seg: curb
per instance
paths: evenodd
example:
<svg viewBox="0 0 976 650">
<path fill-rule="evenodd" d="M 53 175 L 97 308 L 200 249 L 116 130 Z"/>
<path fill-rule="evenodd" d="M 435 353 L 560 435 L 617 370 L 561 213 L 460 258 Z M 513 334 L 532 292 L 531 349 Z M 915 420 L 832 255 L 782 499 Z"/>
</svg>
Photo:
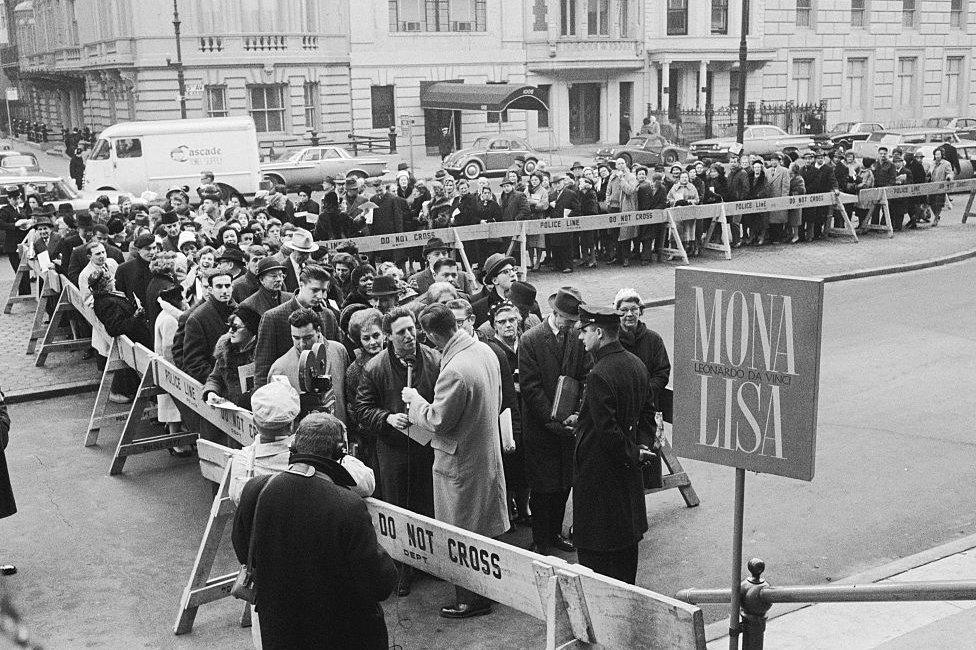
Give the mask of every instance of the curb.
<svg viewBox="0 0 976 650">
<path fill-rule="evenodd" d="M 976 248 L 945 256 L 913 262 L 861 270 L 819 277 L 825 283 L 838 282 L 920 270 L 937 267 L 968 260 L 976 257 Z M 645 308 L 668 306 L 675 304 L 675 297 L 671 296 L 648 301 L 643 304 Z"/>
<path fill-rule="evenodd" d="M 830 583 L 841 585 L 875 583 L 976 547 L 976 534 L 969 535 L 894 561 L 881 566 L 872 568 Z M 706 642 L 711 642 L 729 636 L 728 619 L 722 619 L 707 625 L 705 629 Z M 775 614 L 768 617 L 769 621 L 819 603 L 788 603 L 778 608 Z"/>
<path fill-rule="evenodd" d="M 7 404 L 17 404 L 89 392 L 96 391 L 100 384 L 100 379 L 93 379 L 61 384 L 39 390 L 18 390 L 7 392 L 4 399 Z"/>
</svg>

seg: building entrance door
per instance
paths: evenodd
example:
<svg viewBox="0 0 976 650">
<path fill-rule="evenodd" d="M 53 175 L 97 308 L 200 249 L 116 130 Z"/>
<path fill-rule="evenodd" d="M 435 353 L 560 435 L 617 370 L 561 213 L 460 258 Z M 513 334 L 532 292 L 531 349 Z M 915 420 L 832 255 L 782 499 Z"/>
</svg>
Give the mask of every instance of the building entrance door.
<svg viewBox="0 0 976 650">
<path fill-rule="evenodd" d="M 600 83 L 575 83 L 569 89 L 569 136 L 571 144 L 589 144 L 598 142 L 600 137 L 600 128 L 601 118 L 600 114 L 601 94 Z"/>
</svg>

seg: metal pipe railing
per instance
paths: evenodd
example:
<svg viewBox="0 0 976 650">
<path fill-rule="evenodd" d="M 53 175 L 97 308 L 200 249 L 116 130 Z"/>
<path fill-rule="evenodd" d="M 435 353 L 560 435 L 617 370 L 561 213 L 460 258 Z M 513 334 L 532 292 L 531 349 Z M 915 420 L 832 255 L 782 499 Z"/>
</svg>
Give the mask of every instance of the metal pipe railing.
<svg viewBox="0 0 976 650">
<path fill-rule="evenodd" d="M 863 602 L 892 602 L 962 600 L 976 600 L 976 581 L 957 580 L 916 582 L 896 582 L 876 584 L 771 587 L 761 576 L 765 569 L 765 563 L 756 557 L 747 563 L 751 576 L 741 582 L 738 593 L 740 604 L 740 624 L 743 650 L 762 650 L 768 611 L 774 603 Z M 676 598 L 692 604 L 719 603 L 729 603 L 732 599 L 732 589 L 686 589 L 677 593 Z"/>
<path fill-rule="evenodd" d="M 976 581 L 927 581 L 923 582 L 904 582 L 877 584 L 853 585 L 796 586 L 785 587 L 757 586 L 757 597 L 766 603 L 863 602 L 906 601 L 976 600 Z M 728 603 L 731 598 L 731 588 L 719 589 L 684 589 L 676 595 L 678 599 L 694 604 L 713 603 Z"/>
</svg>

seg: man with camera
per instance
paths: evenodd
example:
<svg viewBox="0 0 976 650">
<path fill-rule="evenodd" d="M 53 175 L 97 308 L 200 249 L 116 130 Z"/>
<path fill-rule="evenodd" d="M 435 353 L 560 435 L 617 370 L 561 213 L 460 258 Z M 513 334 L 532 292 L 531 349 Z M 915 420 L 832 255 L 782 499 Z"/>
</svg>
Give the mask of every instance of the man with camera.
<svg viewBox="0 0 976 650">
<path fill-rule="evenodd" d="M 268 374 L 269 382 L 276 376 L 285 376 L 293 388 L 301 394 L 302 406 L 302 415 L 320 409 L 325 393 L 332 392 L 335 397 L 333 413 L 342 423 L 346 423 L 345 372 L 349 364 L 348 352 L 342 344 L 324 338 L 322 330 L 322 323 L 318 313 L 312 309 L 303 307 L 291 313 L 288 319 L 293 346 L 272 364 Z M 313 353 L 317 344 L 325 345 L 325 376 L 314 378 L 319 381 L 303 388 L 300 379 L 300 364 L 303 351 Z"/>
<path fill-rule="evenodd" d="M 381 602 L 389 596 L 396 583 L 396 570 L 390 556 L 379 546 L 366 504 L 355 491 L 356 480 L 346 467 L 345 426 L 328 413 L 313 413 L 304 418 L 296 429 L 286 469 L 274 475 L 256 476 L 244 485 L 234 520 L 232 538 L 238 560 L 254 567 L 254 613 L 251 630 L 257 647 L 290 648 L 388 648 L 388 638 Z"/>
</svg>

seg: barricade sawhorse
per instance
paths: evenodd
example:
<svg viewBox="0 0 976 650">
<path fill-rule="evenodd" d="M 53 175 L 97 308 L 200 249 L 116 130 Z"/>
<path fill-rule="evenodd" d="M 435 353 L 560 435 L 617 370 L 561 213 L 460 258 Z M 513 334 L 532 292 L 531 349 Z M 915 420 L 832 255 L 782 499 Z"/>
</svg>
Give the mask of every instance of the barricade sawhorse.
<svg viewBox="0 0 976 650">
<path fill-rule="evenodd" d="M 79 334 L 76 320 L 72 317 L 80 314 L 88 323 L 98 322 L 93 312 L 85 306 L 78 289 L 65 278 L 60 275 L 61 289 L 56 306 L 51 316 L 37 352 L 35 363 L 36 367 L 43 367 L 50 352 L 85 349 L 92 345 L 92 336 L 84 337 Z M 67 318 L 71 334 L 67 339 L 57 340 L 58 332 L 63 318 Z M 27 349 L 30 350 L 35 341 L 30 341 Z"/>
<path fill-rule="evenodd" d="M 555 557 L 543 556 L 485 537 L 371 498 L 366 501 L 379 543 L 395 559 L 546 622 L 546 648 L 566 647 L 581 642 L 613 647 L 684 648 L 705 649 L 703 614 L 699 609 L 651 591 L 617 581 Z M 213 578 L 209 578 L 224 530 L 236 510 L 228 494 L 230 475 L 228 461 L 234 452 L 217 444 L 201 442 L 199 446 L 202 475 L 220 484 L 188 584 L 182 596 L 174 633 L 189 633 L 199 606 L 228 596 L 238 570 Z"/>
<path fill-rule="evenodd" d="M 23 246 L 18 246 L 20 257 L 20 262 L 12 282 L 11 288 L 3 309 L 3 314 L 11 314 L 13 305 L 15 304 L 38 299 L 33 293 L 23 294 L 19 293 L 20 284 L 25 274 L 29 275 L 31 271 L 26 253 Z"/>
<path fill-rule="evenodd" d="M 962 215 L 961 222 L 966 224 L 976 196 L 976 178 L 956 180 L 893 186 L 886 186 L 873 188 L 860 191 L 859 196 L 860 201 L 870 201 L 872 204 L 868 214 L 870 218 L 875 206 L 880 206 L 880 224 L 867 224 L 866 229 L 887 232 L 889 237 L 893 237 L 893 228 L 891 218 L 889 201 L 892 200 L 963 191 L 969 191 L 968 199 Z"/>
</svg>

